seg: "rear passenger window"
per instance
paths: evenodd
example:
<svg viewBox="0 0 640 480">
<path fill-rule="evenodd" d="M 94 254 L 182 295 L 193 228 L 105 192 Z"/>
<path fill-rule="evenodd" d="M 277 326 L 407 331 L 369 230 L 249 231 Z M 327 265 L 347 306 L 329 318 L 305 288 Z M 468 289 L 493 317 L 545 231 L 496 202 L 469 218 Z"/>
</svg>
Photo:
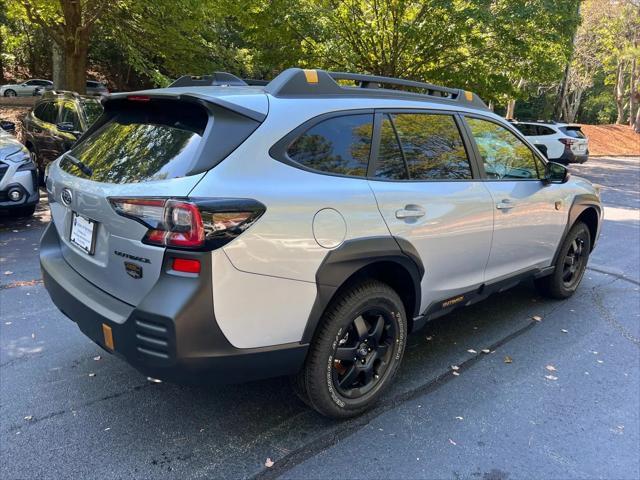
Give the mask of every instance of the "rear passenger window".
<svg viewBox="0 0 640 480">
<path fill-rule="evenodd" d="M 448 180 L 471 179 L 472 175 L 470 164 L 460 133 L 452 115 L 434 114 L 408 113 L 406 114 L 384 114 L 381 132 L 381 140 L 378 158 L 376 177 L 397 180 Z"/>
<path fill-rule="evenodd" d="M 299 137 L 288 147 L 287 154 L 291 159 L 305 167 L 327 173 L 355 176 L 366 176 L 372 136 L 373 124 L 373 114 L 359 114 L 330 118 L 315 125 Z"/>
<path fill-rule="evenodd" d="M 75 104 L 70 101 L 65 101 L 62 105 L 60 123 L 73 123 L 75 131 L 80 131 L 81 127 Z"/>
<path fill-rule="evenodd" d="M 34 116 L 42 121 L 50 123 L 56 123 L 57 118 L 58 108 L 57 104 L 51 102 L 47 102 L 39 105 L 34 111 Z"/>
</svg>

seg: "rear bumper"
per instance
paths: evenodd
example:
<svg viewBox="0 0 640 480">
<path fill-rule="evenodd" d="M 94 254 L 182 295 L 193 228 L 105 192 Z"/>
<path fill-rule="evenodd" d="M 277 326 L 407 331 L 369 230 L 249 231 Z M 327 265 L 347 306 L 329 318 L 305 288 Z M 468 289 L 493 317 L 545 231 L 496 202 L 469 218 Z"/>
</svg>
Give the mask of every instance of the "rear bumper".
<svg viewBox="0 0 640 480">
<path fill-rule="evenodd" d="M 138 306 L 134 307 L 115 298 L 88 282 L 69 266 L 63 258 L 59 238 L 53 222 L 44 232 L 41 242 L 40 261 L 44 284 L 56 306 L 68 317 L 76 323 L 84 334 L 106 350 L 122 358 L 147 376 L 178 383 L 198 384 L 209 383 L 234 383 L 295 373 L 302 367 L 308 346 L 299 343 L 248 349 L 236 349 L 226 339 L 218 326 L 214 316 L 211 283 L 211 264 L 209 253 L 181 253 L 188 257 L 200 256 L 203 269 L 199 276 L 179 276 L 168 273 L 166 268 L 152 290 Z M 110 350 L 104 341 L 103 324 L 111 329 L 114 349 Z"/>
<path fill-rule="evenodd" d="M 572 163 L 585 163 L 589 157 L 589 153 L 588 148 L 584 154 L 576 154 L 572 151 L 566 148 L 563 153 L 559 158 L 552 160 L 556 162 L 565 164 Z"/>
</svg>

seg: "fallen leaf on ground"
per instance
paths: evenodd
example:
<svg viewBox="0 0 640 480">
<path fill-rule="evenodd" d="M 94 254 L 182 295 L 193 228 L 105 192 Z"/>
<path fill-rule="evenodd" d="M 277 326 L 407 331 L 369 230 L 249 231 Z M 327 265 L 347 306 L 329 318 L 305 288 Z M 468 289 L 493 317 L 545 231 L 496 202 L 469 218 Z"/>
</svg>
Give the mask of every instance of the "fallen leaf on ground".
<svg viewBox="0 0 640 480">
<path fill-rule="evenodd" d="M 30 421 L 34 418 L 33 417 L 32 415 L 27 415 L 29 416 L 25 416 L 24 419 L 25 420 Z"/>
<path fill-rule="evenodd" d="M 482 349 L 481 352 L 485 354 L 489 354 L 490 353 L 490 349 Z"/>
<path fill-rule="evenodd" d="M 549 380 L 556 381 L 554 380 L 558 380 L 558 377 L 551 375 L 545 375 L 545 378 Z"/>
<path fill-rule="evenodd" d="M 542 317 L 538 315 L 534 315 L 532 318 L 532 320 L 539 322 L 542 321 Z"/>
<path fill-rule="evenodd" d="M 149 382 L 156 383 L 162 383 L 162 380 L 150 377 L 147 377 L 147 379 Z"/>
<path fill-rule="evenodd" d="M 4 275 L 11 275 L 14 273 L 11 271 L 6 271 L 5 270 Z"/>
<path fill-rule="evenodd" d="M 35 339 L 35 333 L 32 333 L 31 336 L 32 339 Z"/>
<path fill-rule="evenodd" d="M 112 428 L 108 427 L 104 429 L 104 431 L 108 431 Z"/>
<path fill-rule="evenodd" d="M 454 376 L 458 376 L 461 374 L 456 371 L 455 371 L 453 372 L 452 372 Z"/>
<path fill-rule="evenodd" d="M 94 377 L 97 375 L 94 373 L 89 373 L 88 376 L 90 377 Z"/>
<path fill-rule="evenodd" d="M 274 462 L 271 458 L 267 458 L 265 462 L 265 467 L 269 468 L 273 467 L 274 463 Z"/>
<path fill-rule="evenodd" d="M 455 446 L 456 444 L 457 446 L 457 443 L 451 439 L 449 439 L 449 443 Z"/>
<path fill-rule="evenodd" d="M 603 360 L 597 360 L 597 363 L 601 364 L 604 363 Z"/>
<path fill-rule="evenodd" d="M 568 333 L 568 330 L 564 329 L 561 329 L 561 332 L 564 333 Z"/>
<path fill-rule="evenodd" d="M 451 369 L 455 371 L 459 370 L 459 366 L 455 365 L 453 365 L 452 364 Z"/>
<path fill-rule="evenodd" d="M 477 352 L 476 350 L 472 349 L 468 349 L 467 352 L 469 353 L 476 354 Z"/>
<path fill-rule="evenodd" d="M 5 321 L 5 325 L 10 325 L 13 323 L 10 321 L 6 322 Z"/>
<path fill-rule="evenodd" d="M 95 361 L 97 361 L 101 360 L 101 356 L 100 355 L 93 357 L 94 362 Z"/>
<path fill-rule="evenodd" d="M 456 416 L 455 418 L 458 420 L 463 420 L 463 417 L 461 416 Z"/>
<path fill-rule="evenodd" d="M 546 370 L 551 371 L 556 371 L 557 369 L 552 365 L 548 365 L 544 368 L 546 368 Z"/>
<path fill-rule="evenodd" d="M 427 341 L 431 341 L 433 337 L 431 336 L 427 336 L 426 339 Z"/>
<path fill-rule="evenodd" d="M 509 356 L 505 356 L 504 359 L 504 363 L 512 363 L 513 361 L 511 357 Z"/>
</svg>

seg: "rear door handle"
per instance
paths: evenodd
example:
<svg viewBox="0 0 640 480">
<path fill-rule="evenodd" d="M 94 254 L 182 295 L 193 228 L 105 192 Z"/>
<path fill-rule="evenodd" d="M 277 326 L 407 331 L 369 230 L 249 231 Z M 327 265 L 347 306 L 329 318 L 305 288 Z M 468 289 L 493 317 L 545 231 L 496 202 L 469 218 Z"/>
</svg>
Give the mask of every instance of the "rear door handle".
<svg viewBox="0 0 640 480">
<path fill-rule="evenodd" d="M 402 209 L 400 209 L 395 212 L 396 218 L 400 219 L 417 218 L 423 217 L 426 213 L 422 207 L 415 205 L 407 205 Z"/>
<path fill-rule="evenodd" d="M 510 201 L 512 200 L 507 199 L 503 199 L 501 202 L 496 204 L 496 208 L 502 210 L 508 210 L 514 208 L 515 204 Z"/>
</svg>

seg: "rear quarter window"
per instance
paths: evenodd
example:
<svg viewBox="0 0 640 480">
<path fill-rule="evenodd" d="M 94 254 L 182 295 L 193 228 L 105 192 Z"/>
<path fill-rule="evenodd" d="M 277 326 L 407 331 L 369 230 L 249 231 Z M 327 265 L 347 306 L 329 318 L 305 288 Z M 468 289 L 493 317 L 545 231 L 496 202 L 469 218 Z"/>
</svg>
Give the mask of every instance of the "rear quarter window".
<svg viewBox="0 0 640 480">
<path fill-rule="evenodd" d="M 371 145 L 373 125 L 373 114 L 354 114 L 329 118 L 316 124 L 294 140 L 287 149 L 287 156 L 296 163 L 307 168 L 326 173 L 353 176 L 366 176 Z"/>
</svg>

